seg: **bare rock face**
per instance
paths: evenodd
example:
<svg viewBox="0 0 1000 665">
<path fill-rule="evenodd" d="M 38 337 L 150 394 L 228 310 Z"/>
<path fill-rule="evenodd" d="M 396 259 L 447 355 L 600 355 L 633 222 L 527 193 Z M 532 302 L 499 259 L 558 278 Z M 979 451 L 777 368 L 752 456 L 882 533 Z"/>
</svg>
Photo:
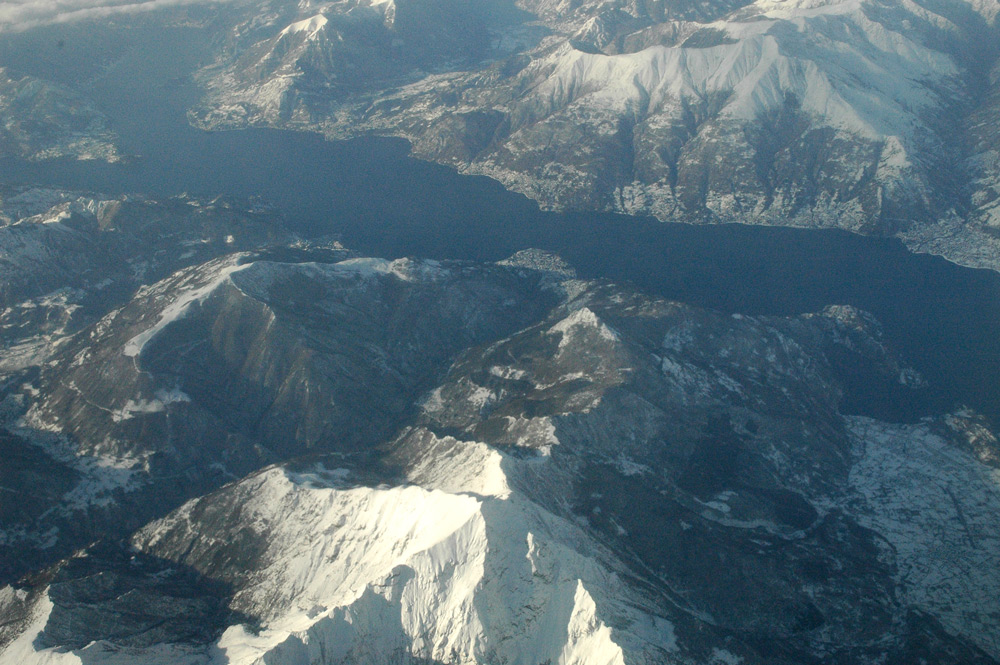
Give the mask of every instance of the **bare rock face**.
<svg viewBox="0 0 1000 665">
<path fill-rule="evenodd" d="M 216 459 L 221 449 L 258 459 L 278 459 L 310 450 L 369 446 L 388 436 L 397 419 L 410 408 L 413 393 L 421 391 L 455 352 L 527 322 L 545 301 L 529 301 L 537 277 L 522 277 L 497 268 L 476 270 L 408 260 L 352 259 L 334 264 L 245 262 L 246 256 L 234 255 L 180 273 L 140 292 L 132 302 L 98 322 L 80 349 L 65 351 L 75 359 L 69 376 L 51 376 L 54 392 L 29 415 L 40 430 L 54 423 L 70 423 L 83 449 L 122 456 L 163 453 L 185 464 L 202 466 Z M 215 430 L 211 441 L 186 437 L 206 430 Z"/>
<path fill-rule="evenodd" d="M 0 596 L 0 662 L 275 663 L 706 663 L 901 662 L 994 663 L 1000 659 L 997 441 L 987 422 L 968 410 L 904 425 L 878 420 L 859 383 L 920 392 L 922 380 L 885 341 L 877 321 L 857 309 L 835 305 L 815 314 L 787 317 L 726 315 L 652 297 L 620 285 L 579 279 L 559 257 L 528 250 L 498 264 L 360 258 L 334 248 L 301 246 L 231 253 L 180 270 L 136 292 L 70 337 L 31 374 L 31 389 L 10 400 L 7 447 L 24 481 L 56 459 L 61 467 L 40 498 L 21 482 L 25 509 L 1 511 L 4 552 L 20 552 Z"/>
<path fill-rule="evenodd" d="M 312 251 L 317 256 L 348 256 L 343 250 L 316 247 L 309 250 L 282 227 L 280 218 L 272 212 L 237 209 L 220 200 L 209 203 L 183 198 L 160 202 L 128 197 L 104 198 L 63 191 L 27 189 L 4 191 L 2 208 L 9 221 L 0 228 L 0 371 L 3 386 L 0 404 L 8 500 L 4 502 L 6 535 L 1 542 L 0 573 L 6 581 L 38 567 L 40 552 L 49 563 L 94 540 L 94 533 L 138 527 L 149 517 L 150 502 L 143 497 L 123 513 L 113 498 L 125 488 L 137 488 L 136 459 L 112 461 L 78 456 L 77 437 L 58 423 L 42 431 L 22 420 L 40 395 L 43 370 L 71 361 L 61 353 L 77 356 L 72 339 L 85 340 L 104 316 L 129 301 L 142 284 L 162 279 L 182 267 L 196 265 L 217 256 L 250 247 L 262 252 L 272 245 L 300 244 L 286 251 Z M 169 390 L 136 408 L 154 411 L 181 396 Z M 160 491 L 184 497 L 188 491 L 174 489 Z"/>
</svg>

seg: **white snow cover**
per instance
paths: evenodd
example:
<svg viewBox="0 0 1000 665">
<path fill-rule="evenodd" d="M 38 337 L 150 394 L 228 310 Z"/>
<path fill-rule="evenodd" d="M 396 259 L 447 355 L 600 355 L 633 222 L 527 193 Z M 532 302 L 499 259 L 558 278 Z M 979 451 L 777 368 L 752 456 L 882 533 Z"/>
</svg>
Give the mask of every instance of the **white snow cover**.
<svg viewBox="0 0 1000 665">
<path fill-rule="evenodd" d="M 171 293 L 175 293 L 171 302 L 162 308 L 159 319 L 154 325 L 135 336 L 125 344 L 123 352 L 125 356 L 136 357 L 141 353 L 146 344 L 172 322 L 185 316 L 193 305 L 201 303 L 220 286 L 227 281 L 232 274 L 245 269 L 251 264 L 240 265 L 238 261 L 244 255 L 234 255 L 221 264 L 207 281 L 201 280 L 202 275 L 196 275 L 186 289 L 170 283 Z"/>
<path fill-rule="evenodd" d="M 81 665 L 83 661 L 74 653 L 63 653 L 53 650 L 36 651 L 34 643 L 45 626 L 53 606 L 46 594 L 34 607 L 30 624 L 15 641 L 14 641 L 0 654 L 0 658 L 5 662 L 18 663 L 25 665 Z"/>
<path fill-rule="evenodd" d="M 493 474 L 503 480 L 493 451 L 478 450 L 479 444 L 466 444 L 466 450 L 440 450 L 412 473 L 414 478 L 449 490 L 420 487 L 348 487 L 341 477 L 323 486 L 320 473 L 303 483 L 303 476 L 274 468 L 240 484 L 245 495 L 240 528 L 267 533 L 266 566 L 253 576 L 253 584 L 237 595 L 235 605 L 266 615 L 266 626 L 257 636 L 237 625 L 227 630 L 218 643 L 220 662 L 279 665 L 304 662 L 343 662 L 388 663 L 401 653 L 453 663 L 485 663 L 502 653 L 508 663 L 534 664 L 541 662 L 605 665 L 625 663 L 619 635 L 604 618 L 615 615 L 624 626 L 631 622 L 657 636 L 662 648 L 675 648 L 671 624 L 626 608 L 614 574 L 598 563 L 599 549 L 578 528 L 541 510 L 516 494 L 487 496 L 465 493 L 462 481 L 485 456 Z M 142 549 L 153 549 L 165 535 L 190 528 L 192 537 L 201 538 L 189 505 L 141 531 L 133 542 Z M 429 469 L 433 459 L 449 458 L 440 469 Z M 458 445 L 454 440 L 439 440 L 442 448 Z M 627 632 L 620 636 L 635 644 L 639 638 Z M 225 538 L 226 534 L 213 533 L 204 537 Z"/>
<path fill-rule="evenodd" d="M 932 431 L 927 424 L 893 425 L 862 417 L 847 419 L 859 458 L 849 475 L 852 488 L 865 499 L 865 507 L 859 513 L 860 523 L 883 534 L 895 551 L 907 600 L 937 616 L 948 631 L 962 635 L 993 656 L 1000 659 L 1000 616 L 983 621 L 983 608 L 994 607 L 1000 594 L 1000 471 L 980 463 L 970 453 L 954 445 Z"/>
<path fill-rule="evenodd" d="M 739 41 L 708 48 L 652 47 L 636 53 L 617 55 L 591 54 L 565 46 L 548 57 L 552 72 L 533 94 L 556 109 L 579 100 L 591 109 L 625 110 L 647 103 L 651 112 L 680 112 L 680 99 L 695 99 L 708 93 L 734 91 L 722 114 L 738 120 L 752 120 L 770 108 L 781 106 L 790 91 L 802 101 L 804 110 L 814 114 L 819 124 L 854 132 L 867 138 L 883 138 L 890 135 L 909 135 L 913 114 L 934 106 L 936 101 L 921 81 L 930 77 L 944 78 L 958 73 L 949 57 L 924 47 L 867 19 L 856 3 L 842 3 L 843 15 L 834 18 L 788 9 L 768 20 L 711 24 Z M 784 44 L 792 38 L 771 30 L 778 21 L 794 21 L 800 31 L 810 33 L 816 44 L 814 49 L 803 54 L 801 47 Z M 876 48 L 874 53 L 852 52 L 846 44 L 836 42 L 825 33 L 853 28 Z M 900 69 L 891 71 L 886 63 Z M 585 100 L 578 97 L 587 91 Z"/>
<path fill-rule="evenodd" d="M 327 24 L 327 18 L 321 14 L 319 14 L 310 18 L 290 24 L 279 33 L 279 37 L 291 34 L 306 33 L 306 39 L 314 38 Z"/>
</svg>

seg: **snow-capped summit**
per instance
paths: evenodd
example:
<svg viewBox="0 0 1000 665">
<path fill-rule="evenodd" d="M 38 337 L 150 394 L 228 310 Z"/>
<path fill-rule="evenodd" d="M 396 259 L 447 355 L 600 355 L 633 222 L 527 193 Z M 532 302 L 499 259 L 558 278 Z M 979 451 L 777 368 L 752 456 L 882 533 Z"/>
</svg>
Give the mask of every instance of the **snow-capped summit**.
<svg viewBox="0 0 1000 665">
<path fill-rule="evenodd" d="M 326 25 L 328 21 L 321 13 L 317 15 L 294 23 L 286 27 L 279 33 L 279 37 L 304 33 L 306 39 L 314 39 L 317 35 Z"/>
</svg>

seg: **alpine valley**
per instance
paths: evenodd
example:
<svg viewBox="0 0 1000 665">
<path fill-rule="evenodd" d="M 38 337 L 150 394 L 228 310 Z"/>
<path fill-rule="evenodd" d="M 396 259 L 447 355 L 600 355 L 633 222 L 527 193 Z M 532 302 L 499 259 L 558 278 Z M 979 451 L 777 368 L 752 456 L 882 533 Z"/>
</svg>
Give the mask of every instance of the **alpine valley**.
<svg viewBox="0 0 1000 665">
<path fill-rule="evenodd" d="M 0 665 L 1000 665 L 1000 55 L 997 0 L 252 0 L 107 3 L 69 0 L 0 7 Z"/>
</svg>

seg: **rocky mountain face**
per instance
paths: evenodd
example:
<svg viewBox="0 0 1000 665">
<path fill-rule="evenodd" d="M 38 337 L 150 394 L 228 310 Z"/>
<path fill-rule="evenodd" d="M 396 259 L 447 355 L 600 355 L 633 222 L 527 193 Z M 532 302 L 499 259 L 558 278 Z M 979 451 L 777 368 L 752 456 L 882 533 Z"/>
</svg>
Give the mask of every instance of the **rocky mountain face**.
<svg viewBox="0 0 1000 665">
<path fill-rule="evenodd" d="M 296 252 L 296 238 L 281 228 L 281 220 L 274 213 L 234 208 L 221 201 L 205 203 L 183 198 L 160 202 L 134 198 L 107 199 L 72 192 L 31 189 L 5 191 L 0 208 L 7 223 L 0 229 L 0 417 L 9 425 L 22 416 L 40 393 L 39 379 L 45 369 L 59 365 L 63 353 L 74 353 L 74 341 L 90 333 L 106 314 L 127 303 L 141 285 L 166 277 L 177 270 L 241 249 L 264 251 L 273 244 Z M 114 511 L 84 519 L 74 513 L 75 507 L 91 505 L 90 493 L 112 493 L 132 476 L 126 467 L 109 467 L 106 459 L 82 458 L 60 438 L 66 428 L 55 426 L 49 442 L 59 451 L 44 454 L 10 429 L 0 435 L 5 455 L 4 486 L 11 494 L 4 500 L 5 535 L 0 544 L 0 574 L 6 578 L 26 572 L 36 562 L 37 551 L 69 553 L 80 538 L 89 543 L 93 534 L 124 518 Z M 48 526 L 35 532 L 24 529 L 38 518 Z M 58 525 L 75 536 L 55 538 L 52 531 Z M 66 515 L 53 515 L 50 509 L 57 505 L 68 506 Z"/>
<path fill-rule="evenodd" d="M 117 145 L 117 138 L 109 128 L 106 118 L 78 91 L 33 77 L 19 75 L 0 67 L 0 157 L 18 157 L 36 161 L 58 158 L 115 162 L 122 158 Z"/>
<path fill-rule="evenodd" d="M 924 382 L 885 341 L 874 318 L 845 305 L 791 318 L 729 315 L 659 299 L 618 284 L 580 279 L 556 257 L 528 250 L 498 264 L 358 257 L 337 246 L 284 237 L 269 212 L 195 201 L 107 201 L 55 192 L 20 192 L 4 210 L 55 203 L 53 209 L 0 228 L 22 274 L 49 275 L 58 285 L 29 280 L 5 290 L 5 318 L 45 300 L 49 319 L 70 319 L 37 355 L 10 362 L 16 343 L 2 350 L 3 493 L 0 509 L 0 663 L 912 663 L 994 663 L 1000 661 L 1000 492 L 1000 447 L 986 420 L 967 410 L 904 424 L 885 422 L 849 391 L 860 380 L 918 394 Z M 61 272 L 43 249 L 59 241 L 90 259 L 89 270 Z M 116 293 L 85 308 L 53 298 L 47 289 Z M 130 259 L 87 251 L 97 233 Z M 173 240 L 135 242 L 157 228 L 174 230 Z"/>
<path fill-rule="evenodd" d="M 991 214 L 995 181 L 995 73 L 990 72 L 998 44 L 995 3 L 957 0 L 930 5 L 901 2 L 632 2 L 604 0 L 576 3 L 537 1 L 474 3 L 409 1 L 399 2 L 268 3 L 264 12 L 232 12 L 220 21 L 230 36 L 216 63 L 200 73 L 207 97 L 191 114 L 197 125 L 213 128 L 260 124 L 319 130 L 338 138 L 370 130 L 410 138 L 416 155 L 494 178 L 550 208 L 610 210 L 688 222 L 732 222 L 842 228 L 863 233 L 901 235 L 913 246 L 964 262 L 996 267 L 999 254 Z"/>
<path fill-rule="evenodd" d="M 275 212 L 235 209 L 222 200 L 206 203 L 182 198 L 154 202 L 137 197 L 103 198 L 57 190 L 30 188 L 7 188 L 0 193 L 0 337 L 6 349 L 0 367 L 10 368 L 42 361 L 31 354 L 54 352 L 63 333 L 74 332 L 93 322 L 113 306 L 124 303 L 140 285 L 156 281 L 178 270 L 233 251 L 294 242 L 294 236 L 285 230 Z"/>
</svg>

